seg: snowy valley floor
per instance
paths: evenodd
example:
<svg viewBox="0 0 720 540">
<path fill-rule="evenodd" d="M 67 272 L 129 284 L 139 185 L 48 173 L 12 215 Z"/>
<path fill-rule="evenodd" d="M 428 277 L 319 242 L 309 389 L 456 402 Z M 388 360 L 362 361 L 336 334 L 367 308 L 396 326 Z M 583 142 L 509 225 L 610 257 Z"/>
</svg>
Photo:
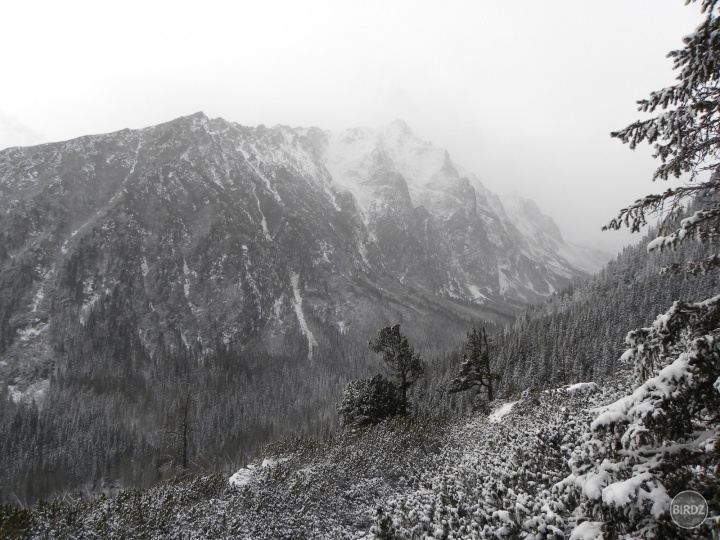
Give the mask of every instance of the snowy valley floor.
<svg viewBox="0 0 720 540">
<path fill-rule="evenodd" d="M 102 498 L 86 503 L 40 503 L 29 512 L 4 508 L 0 521 L 0 536 L 31 535 L 43 538 L 245 538 L 249 539 L 342 538 L 527 538 L 567 538 L 576 525 L 570 505 L 553 486 L 571 473 L 566 461 L 597 414 L 592 409 L 615 400 L 627 393 L 628 385 L 619 378 L 604 386 L 579 385 L 559 390 L 521 394 L 509 402 L 494 402 L 493 412 L 449 421 L 422 419 L 411 421 L 394 420 L 359 434 L 342 433 L 323 440 L 292 439 L 267 447 L 264 457 L 236 474 L 231 481 L 221 476 L 176 480 L 148 490 L 124 492 L 113 498 Z M 572 538 L 593 538 L 593 526 L 588 522 Z"/>
</svg>

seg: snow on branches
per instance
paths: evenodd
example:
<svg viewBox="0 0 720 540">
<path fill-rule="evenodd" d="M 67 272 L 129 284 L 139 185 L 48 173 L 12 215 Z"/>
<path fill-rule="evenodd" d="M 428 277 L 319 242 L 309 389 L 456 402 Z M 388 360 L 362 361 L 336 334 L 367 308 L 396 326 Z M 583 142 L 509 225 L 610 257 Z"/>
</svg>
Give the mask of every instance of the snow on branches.
<svg viewBox="0 0 720 540">
<path fill-rule="evenodd" d="M 651 326 L 629 332 L 625 340 L 630 347 L 620 360 L 634 363 L 635 391 L 601 410 L 570 462 L 573 473 L 557 486 L 571 501 L 574 489 L 581 492 L 576 514 L 601 525 L 603 538 L 708 538 L 711 525 L 707 523 L 697 530 L 682 532 L 670 521 L 669 508 L 673 495 L 688 489 L 702 493 L 717 514 L 720 497 L 720 448 L 720 294 L 701 302 L 675 301 L 667 312 L 657 317 Z M 657 115 L 610 134 L 634 149 L 640 142 L 652 145 L 661 163 L 652 178 L 666 180 L 689 172 L 689 184 L 647 196 L 624 209 L 603 229 L 618 229 L 625 225 L 635 232 L 647 224 L 646 215 L 669 209 L 670 215 L 657 238 L 648 244 L 648 251 L 675 249 L 689 237 L 701 242 L 717 242 L 720 225 L 720 22 L 719 0 L 700 0 L 705 19 L 698 29 L 683 40 L 685 48 L 669 53 L 678 72 L 676 85 L 651 93 L 650 98 L 638 102 L 639 111 Z M 718 254 L 702 261 L 687 261 L 685 271 L 692 275 L 720 267 Z M 698 173 L 712 171 L 708 180 L 698 182 Z M 687 202 L 691 202 L 687 217 L 674 221 L 684 211 Z M 663 270 L 680 270 L 677 264 Z"/>
<path fill-rule="evenodd" d="M 682 210 L 686 201 L 698 201 L 703 207 L 681 222 L 677 230 L 668 235 L 662 235 L 648 245 L 648 250 L 674 248 L 687 237 L 693 236 L 703 242 L 715 237 L 720 227 L 720 179 L 718 165 L 720 158 L 720 23 L 719 0 L 701 0 L 701 10 L 707 16 L 694 33 L 684 38 L 684 48 L 669 53 L 678 72 L 676 85 L 651 93 L 649 98 L 638 102 L 640 112 L 655 114 L 652 118 L 637 121 L 611 135 L 634 149 L 641 143 L 653 145 L 655 157 L 660 159 L 661 164 L 655 171 L 653 179 L 667 180 L 671 177 L 677 178 L 689 173 L 689 184 L 644 197 L 619 212 L 618 216 L 609 222 L 603 229 L 618 229 L 626 225 L 635 233 L 648 223 L 646 216 L 668 209 L 672 213 Z M 698 181 L 698 175 L 704 171 L 713 171 L 706 181 Z"/>
<path fill-rule="evenodd" d="M 720 20 L 716 15 L 718 0 L 702 0 L 702 10 L 707 16 L 696 32 L 683 39 L 685 48 L 671 52 L 668 56 L 674 59 L 674 69 L 678 70 L 677 84 L 651 93 L 650 98 L 638 101 L 639 112 L 654 113 L 659 110 L 665 111 L 652 118 L 638 121 L 623 129 L 611 134 L 633 149 L 642 143 L 652 144 L 655 151 L 654 156 L 662 160 L 662 165 L 655 171 L 654 178 L 666 180 L 671 176 L 678 177 L 684 173 L 690 173 L 693 180 L 701 170 L 714 170 L 715 166 L 707 161 L 720 159 L 720 112 L 718 108 L 720 96 Z"/>
<path fill-rule="evenodd" d="M 584 441 L 569 461 L 573 473 L 557 486 L 561 489 L 574 488 L 580 492 L 581 503 L 577 510 L 587 519 L 602 519 L 608 539 L 621 529 L 632 534 L 633 538 L 668 538 L 679 533 L 669 518 L 669 507 L 672 496 L 686 489 L 695 489 L 711 501 L 720 489 L 717 473 L 720 462 L 717 450 L 720 428 L 720 331 L 720 295 L 702 302 L 692 303 L 675 302 L 667 312 L 657 317 L 652 325 L 629 333 L 626 339 L 631 348 L 622 356 L 635 362 L 638 385 L 634 392 L 599 410 Z"/>
</svg>

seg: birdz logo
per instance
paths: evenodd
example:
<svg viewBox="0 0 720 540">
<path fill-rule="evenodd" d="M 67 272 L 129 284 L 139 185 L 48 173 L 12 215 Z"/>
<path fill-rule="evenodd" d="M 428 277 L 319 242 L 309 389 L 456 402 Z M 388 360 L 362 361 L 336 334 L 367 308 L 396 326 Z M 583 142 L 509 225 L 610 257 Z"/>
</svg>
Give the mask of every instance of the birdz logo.
<svg viewBox="0 0 720 540">
<path fill-rule="evenodd" d="M 702 524 L 707 517 L 708 513 L 708 508 L 706 500 L 702 495 L 695 491 L 684 491 L 675 496 L 671 503 L 670 511 L 672 519 L 678 526 L 688 529 L 697 527 Z"/>
</svg>

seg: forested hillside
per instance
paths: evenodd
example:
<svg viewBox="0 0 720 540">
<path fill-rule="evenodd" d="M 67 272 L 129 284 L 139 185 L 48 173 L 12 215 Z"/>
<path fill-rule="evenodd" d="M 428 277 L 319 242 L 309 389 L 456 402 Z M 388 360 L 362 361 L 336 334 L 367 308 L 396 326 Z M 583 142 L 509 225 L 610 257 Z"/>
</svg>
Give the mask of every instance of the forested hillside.
<svg viewBox="0 0 720 540">
<path fill-rule="evenodd" d="M 720 277 L 716 272 L 694 275 L 671 271 L 661 272 L 664 267 L 689 260 L 706 258 L 713 253 L 712 244 L 686 243 L 675 251 L 647 252 L 646 246 L 652 233 L 636 245 L 627 248 L 594 277 L 579 282 L 520 314 L 496 336 L 496 369 L 501 372 L 503 386 L 518 389 L 547 383 L 562 384 L 584 380 L 602 380 L 629 366 L 619 362 L 619 357 L 626 348 L 625 337 L 629 330 L 648 324 L 652 318 L 666 310 L 674 300 L 699 301 L 720 292 Z M 664 224 L 670 228 L 677 220 Z"/>
<path fill-rule="evenodd" d="M 221 343 L 211 344 L 216 352 L 204 355 L 184 347 L 180 336 L 167 337 L 165 346 L 151 357 L 119 320 L 103 320 L 102 306 L 99 313 L 92 313 L 79 336 L 66 346 L 73 352 L 66 363 L 47 375 L 52 378 L 41 405 L 30 399 L 15 400 L 0 388 L 0 483 L 4 504 L 32 504 L 35 500 L 70 494 L 75 497 L 99 492 L 114 493 L 120 488 L 147 486 L 178 470 L 182 442 L 178 437 L 185 400 L 188 396 L 190 469 L 229 473 L 258 453 L 262 446 L 287 434 L 320 436 L 337 428 L 335 408 L 348 379 L 368 376 L 379 368 L 375 355 L 367 349 L 367 340 L 378 329 L 375 325 L 341 334 L 334 328 L 317 325 L 318 352 L 311 364 L 301 360 L 308 350 L 300 330 L 286 332 L 279 346 L 280 351 L 271 355 L 261 342 L 247 343 L 241 352 Z M 414 343 L 430 361 L 428 377 L 414 391 L 431 397 L 422 400 L 422 409 L 447 409 L 449 401 L 437 390 L 456 365 L 441 361 L 445 351 L 461 344 L 463 327 L 448 332 L 418 321 L 418 326 L 407 330 Z M 112 301 L 123 302 L 120 293 Z M 110 331 L 114 337 L 112 341 L 105 340 Z"/>
<path fill-rule="evenodd" d="M 181 445 L 177 432 L 183 397 L 187 398 L 190 426 L 188 449 L 191 469 L 230 473 L 258 452 L 262 445 L 288 433 L 319 436 L 338 427 L 335 409 L 347 381 L 379 372 L 378 360 L 367 348 L 367 340 L 375 334 L 379 325 L 394 322 L 384 318 L 358 325 L 342 334 L 335 328 L 315 320 L 316 354 L 313 363 L 297 361 L 307 356 L 307 342 L 299 329 L 289 329 L 271 353 L 261 341 L 246 343 L 242 351 L 220 342 L 189 350 L 179 335 L 166 335 L 152 356 L 128 328 L 133 311 L 126 303 L 131 293 L 118 286 L 113 294 L 98 302 L 74 338 L 72 331 L 60 344 L 69 360 L 45 376 L 53 379 L 40 406 L 29 399 L 12 399 L 0 389 L 0 398 L 7 404 L 0 409 L 0 461 L 5 504 L 30 504 L 40 497 L 114 492 L 123 487 L 150 485 L 177 470 Z M 691 276 L 659 272 L 667 264 L 705 256 L 708 249 L 702 244 L 686 244 L 675 252 L 647 253 L 644 242 L 623 252 L 594 278 L 580 282 L 519 315 L 514 322 L 495 334 L 492 346 L 493 370 L 501 374 L 501 395 L 508 395 L 526 387 L 605 379 L 624 367 L 618 363 L 628 330 L 647 324 L 677 298 L 699 301 L 718 289 L 717 274 Z M 439 328 L 430 317 L 402 327 L 428 363 L 428 371 L 411 392 L 414 411 L 429 415 L 452 414 L 467 409 L 469 395 L 450 396 L 446 391 L 462 360 L 462 336 L 474 322 Z"/>
</svg>

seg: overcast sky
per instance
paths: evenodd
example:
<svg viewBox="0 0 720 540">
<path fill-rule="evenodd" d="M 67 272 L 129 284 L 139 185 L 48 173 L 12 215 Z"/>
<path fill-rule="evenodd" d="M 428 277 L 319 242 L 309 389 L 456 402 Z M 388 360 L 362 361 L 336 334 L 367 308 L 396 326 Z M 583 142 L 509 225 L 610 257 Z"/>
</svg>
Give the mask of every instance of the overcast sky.
<svg viewBox="0 0 720 540">
<path fill-rule="evenodd" d="M 325 1 L 67 1 L 0 0 L 0 148 L 63 140 L 83 135 L 152 125 L 197 112 L 251 126 L 284 124 L 338 130 L 360 125 L 380 127 L 396 118 L 404 119 L 418 136 L 448 149 L 453 160 L 476 173 L 486 186 L 497 193 L 516 191 L 532 199 L 557 222 L 567 240 L 613 248 L 640 237 L 598 231 L 620 208 L 644 194 L 667 187 L 650 182 L 655 163 L 648 148 L 633 152 L 608 134 L 639 118 L 634 102 L 654 90 L 672 84 L 675 76 L 666 52 L 681 47 L 681 38 L 695 29 L 701 19 L 698 7 L 679 0 L 621 0 Z"/>
</svg>

